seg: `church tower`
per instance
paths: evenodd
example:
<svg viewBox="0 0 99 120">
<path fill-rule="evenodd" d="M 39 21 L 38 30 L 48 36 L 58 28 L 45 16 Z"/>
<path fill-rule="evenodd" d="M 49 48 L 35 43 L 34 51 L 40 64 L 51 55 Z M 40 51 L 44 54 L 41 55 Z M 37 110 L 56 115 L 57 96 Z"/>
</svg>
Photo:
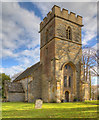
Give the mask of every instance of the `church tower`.
<svg viewBox="0 0 99 120">
<path fill-rule="evenodd" d="M 81 62 L 82 50 L 81 33 L 82 21 L 82 17 L 78 15 L 76 17 L 75 13 L 72 12 L 68 13 L 68 10 L 64 9 L 63 8 L 61 12 L 61 8 L 55 5 L 52 9 L 52 11 L 47 14 L 47 15 L 40 24 L 40 39 L 41 37 L 40 44 L 40 62 L 42 65 L 42 98 L 44 102 L 60 102 L 64 100 L 65 101 L 73 101 L 75 98 L 80 99 L 80 91 L 81 71 Z"/>
</svg>

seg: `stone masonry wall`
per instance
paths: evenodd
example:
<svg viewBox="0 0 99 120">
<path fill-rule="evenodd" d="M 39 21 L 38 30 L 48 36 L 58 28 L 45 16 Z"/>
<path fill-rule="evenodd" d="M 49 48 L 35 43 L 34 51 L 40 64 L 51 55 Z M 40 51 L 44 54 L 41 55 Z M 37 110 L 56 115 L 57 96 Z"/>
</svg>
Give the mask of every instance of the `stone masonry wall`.
<svg viewBox="0 0 99 120">
<path fill-rule="evenodd" d="M 4 92 L 5 92 L 6 100 L 11 102 L 15 102 L 19 101 L 23 102 L 25 99 L 25 95 L 24 90 L 21 83 L 19 83 L 9 82 L 5 81 Z"/>
<path fill-rule="evenodd" d="M 60 81 L 60 85 L 61 87 L 63 83 L 61 82 L 63 78 L 63 73 L 62 69 L 63 64 L 66 64 L 71 62 L 72 63 L 73 63 L 75 70 L 74 77 L 73 77 L 75 82 L 70 91 L 71 95 L 71 98 L 73 101 L 73 97 L 72 96 L 76 96 L 76 97 L 80 98 L 80 82 L 81 78 L 80 80 L 81 72 L 81 65 L 80 67 L 82 53 L 81 44 L 81 28 L 77 25 L 76 25 L 73 23 L 66 21 L 62 19 L 56 18 L 55 21 L 56 26 L 55 29 L 55 58 L 59 59 L 56 62 L 56 81 Z M 66 30 L 68 26 L 71 27 L 72 36 L 72 40 L 70 40 L 66 39 Z M 61 91 L 60 98 L 62 98 L 62 93 Z M 61 89 L 63 90 L 62 86 Z"/>
<path fill-rule="evenodd" d="M 29 86 L 27 87 L 28 84 L 31 80 L 32 82 L 32 77 L 29 76 L 29 77 L 23 79 L 19 81 L 18 80 L 19 84 L 21 81 L 25 94 L 25 100 L 26 102 L 28 98 L 26 98 L 30 95 L 27 93 L 27 88 L 29 88 Z"/>
<path fill-rule="evenodd" d="M 40 65 L 38 68 L 38 69 L 35 70 L 32 75 L 33 80 L 29 83 L 29 102 L 35 102 L 36 99 L 40 99 L 42 96 L 41 97 L 42 93 L 42 87 L 41 89 L 42 85 L 42 81 L 41 76 L 42 69 Z"/>
<path fill-rule="evenodd" d="M 8 101 L 13 102 L 24 102 L 25 100 L 25 94 L 23 93 L 8 93 Z"/>
<path fill-rule="evenodd" d="M 40 51 L 40 61 L 42 65 L 42 98 L 45 102 L 49 102 L 50 96 L 49 94 L 50 88 L 49 86 L 51 86 L 52 89 L 53 83 L 52 85 L 53 81 L 52 83 L 51 67 L 51 60 L 54 58 L 55 54 L 55 44 L 54 40 L 52 40 L 55 35 L 55 21 L 53 18 L 53 20 L 49 22 L 41 32 L 41 43 L 40 48 L 41 46 Z M 49 31 L 48 32 L 48 33 L 45 32 Z"/>
<path fill-rule="evenodd" d="M 33 72 L 31 75 L 32 76 L 29 76 L 19 81 L 18 80 L 19 84 L 21 81 L 24 90 L 25 92 L 25 101 L 32 102 L 34 102 L 36 99 L 41 98 L 42 91 L 41 90 L 42 83 L 41 80 L 41 66 L 37 66 L 39 67 L 35 70 Z"/>
</svg>

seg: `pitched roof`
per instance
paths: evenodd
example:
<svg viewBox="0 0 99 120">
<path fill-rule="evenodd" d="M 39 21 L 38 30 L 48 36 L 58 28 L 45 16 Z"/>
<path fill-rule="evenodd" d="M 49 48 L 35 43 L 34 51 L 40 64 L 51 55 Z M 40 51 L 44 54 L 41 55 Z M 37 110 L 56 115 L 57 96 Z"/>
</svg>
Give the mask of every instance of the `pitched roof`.
<svg viewBox="0 0 99 120">
<path fill-rule="evenodd" d="M 15 83 L 11 82 L 7 84 L 8 86 L 7 85 L 8 90 L 7 88 L 8 92 L 19 93 L 24 93 L 24 90 L 21 83 Z"/>
<path fill-rule="evenodd" d="M 29 76 L 33 73 L 34 70 L 38 69 L 39 65 L 40 67 L 40 62 L 37 63 L 28 68 L 23 72 L 16 78 L 15 79 L 13 82 L 15 82 Z"/>
</svg>

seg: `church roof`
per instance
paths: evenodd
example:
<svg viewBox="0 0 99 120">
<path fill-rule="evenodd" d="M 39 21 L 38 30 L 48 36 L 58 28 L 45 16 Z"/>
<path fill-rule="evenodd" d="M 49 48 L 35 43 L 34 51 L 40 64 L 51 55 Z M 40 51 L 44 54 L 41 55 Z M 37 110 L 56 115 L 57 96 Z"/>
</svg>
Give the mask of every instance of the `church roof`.
<svg viewBox="0 0 99 120">
<path fill-rule="evenodd" d="M 33 72 L 34 70 L 35 72 L 36 68 L 37 70 L 40 65 L 40 62 L 37 63 L 28 68 L 23 72 L 16 78 L 15 79 L 13 82 L 15 82 L 22 79 L 27 77 L 31 75 Z"/>
</svg>

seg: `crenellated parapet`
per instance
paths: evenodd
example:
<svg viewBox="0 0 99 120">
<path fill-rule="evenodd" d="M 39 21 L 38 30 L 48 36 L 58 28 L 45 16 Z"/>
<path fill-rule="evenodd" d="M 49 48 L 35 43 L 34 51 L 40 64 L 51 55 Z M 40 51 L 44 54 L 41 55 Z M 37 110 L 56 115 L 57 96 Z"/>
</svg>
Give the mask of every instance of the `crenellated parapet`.
<svg viewBox="0 0 99 120">
<path fill-rule="evenodd" d="M 58 17 L 66 20 L 74 23 L 77 24 L 82 27 L 83 26 L 82 21 L 82 16 L 78 15 L 74 14 L 76 13 L 70 12 L 70 14 L 67 12 L 69 11 L 63 8 L 61 12 L 61 8 L 58 6 L 54 5 L 52 9 L 52 11 L 51 11 L 47 14 L 47 18 L 46 16 L 40 24 L 40 32 L 46 24 L 52 19 L 54 18 L 52 17 Z"/>
</svg>

